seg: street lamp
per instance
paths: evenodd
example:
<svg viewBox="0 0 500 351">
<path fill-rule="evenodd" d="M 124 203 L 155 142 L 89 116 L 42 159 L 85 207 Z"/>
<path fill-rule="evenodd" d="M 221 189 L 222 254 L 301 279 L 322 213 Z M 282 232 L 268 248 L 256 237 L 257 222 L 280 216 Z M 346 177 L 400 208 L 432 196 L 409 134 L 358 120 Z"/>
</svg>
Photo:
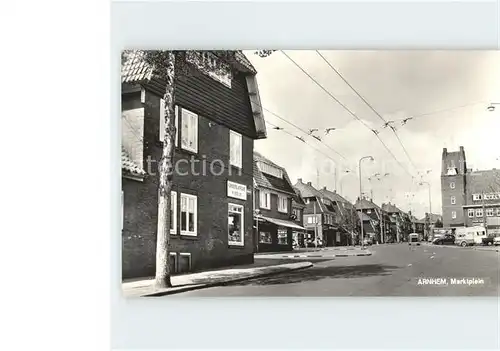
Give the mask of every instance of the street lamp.
<svg viewBox="0 0 500 351">
<path fill-rule="evenodd" d="M 374 158 L 371 156 L 363 156 L 359 161 L 359 165 L 358 172 L 359 170 L 360 194 L 360 202 L 362 198 L 362 178 L 361 173 L 362 175 L 361 168 L 361 164 L 363 160 L 368 159 L 371 161 L 374 161 Z M 363 238 L 364 234 L 363 221 L 362 215 L 363 213 L 361 208 L 361 238 L 360 236 L 361 242 L 361 248 L 364 248 L 364 242 Z"/>
<path fill-rule="evenodd" d="M 431 193 L 431 186 L 429 182 L 425 181 L 422 181 L 418 184 L 421 185 L 426 184 L 428 187 L 429 205 L 429 229 L 428 236 L 430 233 L 430 227 L 432 216 L 432 210 Z"/>
<path fill-rule="evenodd" d="M 487 108 L 488 111 L 491 112 L 495 111 L 496 107 L 495 109 L 495 105 L 500 105 L 500 103 L 494 102 L 492 102 Z"/>
</svg>

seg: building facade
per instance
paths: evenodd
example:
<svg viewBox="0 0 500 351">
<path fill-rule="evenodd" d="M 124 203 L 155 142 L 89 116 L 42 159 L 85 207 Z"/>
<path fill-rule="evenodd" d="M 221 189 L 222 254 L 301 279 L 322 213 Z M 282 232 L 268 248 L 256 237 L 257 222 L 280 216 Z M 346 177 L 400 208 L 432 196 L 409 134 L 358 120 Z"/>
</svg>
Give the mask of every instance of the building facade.
<svg viewBox="0 0 500 351">
<path fill-rule="evenodd" d="M 441 187 L 443 206 L 442 219 L 443 227 L 467 227 L 480 225 L 486 227 L 488 234 L 500 234 L 500 170 L 495 169 L 487 170 L 473 170 L 467 167 L 464 147 L 460 146 L 459 152 L 448 152 L 443 148 L 443 166 L 441 178 Z"/>
<path fill-rule="evenodd" d="M 285 169 L 257 152 L 254 152 L 254 159 L 253 172 L 255 188 L 255 205 L 256 213 L 254 218 L 255 222 L 254 228 L 255 232 L 254 237 L 258 241 L 257 248 L 257 252 L 266 252 L 291 251 L 293 247 L 293 231 L 300 231 L 304 230 L 300 223 L 297 223 L 293 215 L 292 203 L 296 194 L 287 173 Z"/>
<path fill-rule="evenodd" d="M 303 227 L 304 217 L 304 212 L 306 205 L 304 201 L 300 195 L 300 192 L 294 187 L 295 195 L 292 199 L 292 218 L 297 225 Z M 292 234 L 294 242 L 299 247 L 305 247 L 306 232 L 304 227 L 304 229 L 295 229 Z"/>
<path fill-rule="evenodd" d="M 265 126 L 260 105 L 255 77 L 255 70 L 241 53 L 235 51 L 235 60 L 227 64 L 227 74 L 198 74 L 176 79 L 175 110 L 175 123 L 176 127 L 173 186 L 171 195 L 170 262 L 173 274 L 235 264 L 253 263 L 253 146 L 254 140 L 266 137 Z M 154 275 L 155 268 L 156 243 L 158 220 L 158 163 L 162 154 L 164 135 L 164 106 L 163 95 L 166 85 L 141 58 L 141 51 L 135 51 L 128 54 L 122 68 L 122 184 L 123 218 L 122 243 L 122 278 Z M 219 60 L 211 52 L 198 52 L 200 59 Z"/>
<path fill-rule="evenodd" d="M 336 221 L 337 215 L 333 202 L 326 197 L 318 190 L 313 187 L 311 182 L 304 183 L 301 178 L 297 182 L 294 186 L 299 192 L 304 201 L 306 206 L 304 210 L 303 223 L 309 243 L 316 245 L 317 240 L 321 246 L 340 246 L 340 235 L 338 222 Z"/>
<path fill-rule="evenodd" d="M 442 157 L 441 182 L 442 206 L 443 225 L 446 227 L 464 227 L 465 221 L 463 206 L 466 205 L 466 174 L 467 170 L 465 152 L 462 145 L 458 151 L 452 152 L 448 152 L 447 148 L 443 148 Z"/>
</svg>

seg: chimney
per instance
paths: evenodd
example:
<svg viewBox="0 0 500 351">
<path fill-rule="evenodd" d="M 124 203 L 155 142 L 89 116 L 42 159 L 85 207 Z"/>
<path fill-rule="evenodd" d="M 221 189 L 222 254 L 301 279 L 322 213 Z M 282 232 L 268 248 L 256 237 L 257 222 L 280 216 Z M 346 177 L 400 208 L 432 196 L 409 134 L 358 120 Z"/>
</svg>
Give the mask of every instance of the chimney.
<svg viewBox="0 0 500 351">
<path fill-rule="evenodd" d="M 325 186 L 324 185 L 323 190 L 327 190 L 327 187 Z"/>
<path fill-rule="evenodd" d="M 307 185 L 312 186 L 312 183 L 311 182 L 307 182 Z"/>
<path fill-rule="evenodd" d="M 460 146 L 459 149 L 462 154 L 464 151 L 464 147 L 462 146 Z"/>
<path fill-rule="evenodd" d="M 333 193 L 336 194 L 336 190 L 333 190 Z"/>
<path fill-rule="evenodd" d="M 443 148 L 443 154 L 446 155 L 447 153 L 447 148 Z"/>
<path fill-rule="evenodd" d="M 302 183 L 302 178 L 298 178 L 298 183 Z"/>
</svg>

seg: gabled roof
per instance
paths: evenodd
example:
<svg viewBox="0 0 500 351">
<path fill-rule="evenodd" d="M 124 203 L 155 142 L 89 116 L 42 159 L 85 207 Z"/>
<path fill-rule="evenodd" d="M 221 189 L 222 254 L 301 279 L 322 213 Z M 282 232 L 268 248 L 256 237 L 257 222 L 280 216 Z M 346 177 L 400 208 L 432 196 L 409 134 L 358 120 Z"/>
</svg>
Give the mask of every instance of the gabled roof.
<svg viewBox="0 0 500 351">
<path fill-rule="evenodd" d="M 139 83 L 146 80 L 150 80 L 155 77 L 154 70 L 144 59 L 145 50 L 127 50 L 124 54 L 124 61 L 122 65 L 121 76 L 122 74 L 122 83 Z M 255 75 L 257 72 L 246 56 L 240 51 L 232 51 L 234 54 L 234 60 L 231 62 L 226 62 L 229 64 L 235 69 L 241 72 Z M 212 51 L 216 55 L 217 55 L 216 51 Z"/>
<path fill-rule="evenodd" d="M 135 175 L 142 176 L 146 174 L 142 167 L 134 162 L 129 155 L 126 150 L 122 147 L 121 153 L 121 157 L 122 171 L 125 171 L 133 175 Z"/>
<path fill-rule="evenodd" d="M 324 187 L 324 188 L 319 190 L 323 195 L 332 201 L 350 205 L 351 208 L 354 205 L 348 201 L 335 191 L 332 192 Z"/>
<path fill-rule="evenodd" d="M 253 176 L 257 187 L 262 187 L 268 189 L 286 193 L 296 196 L 295 190 L 292 185 L 287 173 L 285 169 L 270 160 L 259 153 L 258 152 L 254 152 L 253 172 Z M 279 178 L 265 173 L 260 170 L 258 166 L 258 162 L 266 163 L 275 167 L 282 171 L 283 177 Z"/>
<path fill-rule="evenodd" d="M 301 207 L 306 205 L 300 194 L 300 192 L 297 188 L 293 187 L 295 194 L 292 199 L 294 203 L 295 203 L 301 206 Z"/>
<path fill-rule="evenodd" d="M 371 201 L 365 198 L 360 198 L 362 199 L 357 199 L 355 206 L 357 210 L 372 209 L 376 209 L 381 210 L 381 208 L 377 205 Z"/>
<path fill-rule="evenodd" d="M 398 207 L 393 204 L 391 204 L 390 202 L 386 204 L 383 203 L 382 206 L 382 210 L 387 212 L 390 213 L 399 213 L 403 214 L 404 212 L 398 208 Z"/>
<path fill-rule="evenodd" d="M 305 198 L 315 197 L 320 198 L 320 199 L 324 197 L 322 193 L 315 188 L 314 188 L 310 182 L 308 183 L 304 183 L 299 178 L 299 181 L 293 186 L 297 189 L 298 189 L 302 197 Z"/>
<path fill-rule="evenodd" d="M 257 72 L 246 56 L 240 51 L 225 51 L 233 54 L 229 62 L 225 59 L 226 63 L 230 65 L 235 71 L 242 72 L 245 76 L 246 86 L 255 128 L 255 139 L 265 139 L 267 136 L 266 125 L 257 82 L 256 74 Z M 164 92 L 166 84 L 165 80 L 158 76 L 155 72 L 154 68 L 144 60 L 146 50 L 128 50 L 122 54 L 124 58 L 122 63 L 121 72 L 121 79 L 122 83 L 133 84 L 141 84 L 158 92 L 156 93 Z M 218 51 L 211 51 L 216 55 Z"/>
</svg>

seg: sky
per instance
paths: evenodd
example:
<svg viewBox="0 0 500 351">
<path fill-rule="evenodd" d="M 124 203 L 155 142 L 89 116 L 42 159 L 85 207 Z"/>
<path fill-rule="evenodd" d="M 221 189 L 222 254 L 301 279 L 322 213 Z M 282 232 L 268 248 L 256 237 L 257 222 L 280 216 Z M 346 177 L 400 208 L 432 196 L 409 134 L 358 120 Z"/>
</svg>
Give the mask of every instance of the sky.
<svg viewBox="0 0 500 351">
<path fill-rule="evenodd" d="M 441 213 L 441 194 L 440 183 L 442 150 L 458 151 L 460 145 L 464 147 L 469 168 L 478 169 L 500 168 L 500 103 L 492 113 L 486 109 L 491 102 L 500 102 L 500 51 L 319 51 L 323 56 L 368 103 L 387 121 L 392 121 L 398 136 L 389 128 L 383 128 L 384 123 L 313 49 L 276 51 L 265 59 L 255 55 L 255 51 L 243 51 L 256 68 L 260 96 L 269 137 L 255 142 L 255 149 L 281 166 L 285 167 L 293 183 L 299 178 L 319 188 L 326 186 L 353 201 L 360 195 L 359 164 L 360 157 L 372 156 L 375 160 L 363 159 L 361 170 L 362 190 L 378 204 L 390 201 L 404 211 L 411 210 L 419 219 L 429 210 L 429 187 L 420 180 L 430 183 L 432 213 Z M 322 143 L 280 119 L 276 115 L 306 131 L 317 128 Z M 332 95 L 364 122 L 358 121 L 328 94 Z M 289 59 L 287 55 L 326 89 L 327 93 Z M 380 138 L 394 156 L 387 150 L 370 129 L 378 130 Z M 388 175 L 379 180 L 371 176 L 377 173 Z M 400 121 L 411 116 L 415 116 L 404 125 Z M 325 128 L 337 128 L 326 136 Z M 304 137 L 305 144 L 294 136 Z M 284 130 L 272 129 L 276 125 Z M 401 144 L 406 148 L 407 156 Z"/>
</svg>

